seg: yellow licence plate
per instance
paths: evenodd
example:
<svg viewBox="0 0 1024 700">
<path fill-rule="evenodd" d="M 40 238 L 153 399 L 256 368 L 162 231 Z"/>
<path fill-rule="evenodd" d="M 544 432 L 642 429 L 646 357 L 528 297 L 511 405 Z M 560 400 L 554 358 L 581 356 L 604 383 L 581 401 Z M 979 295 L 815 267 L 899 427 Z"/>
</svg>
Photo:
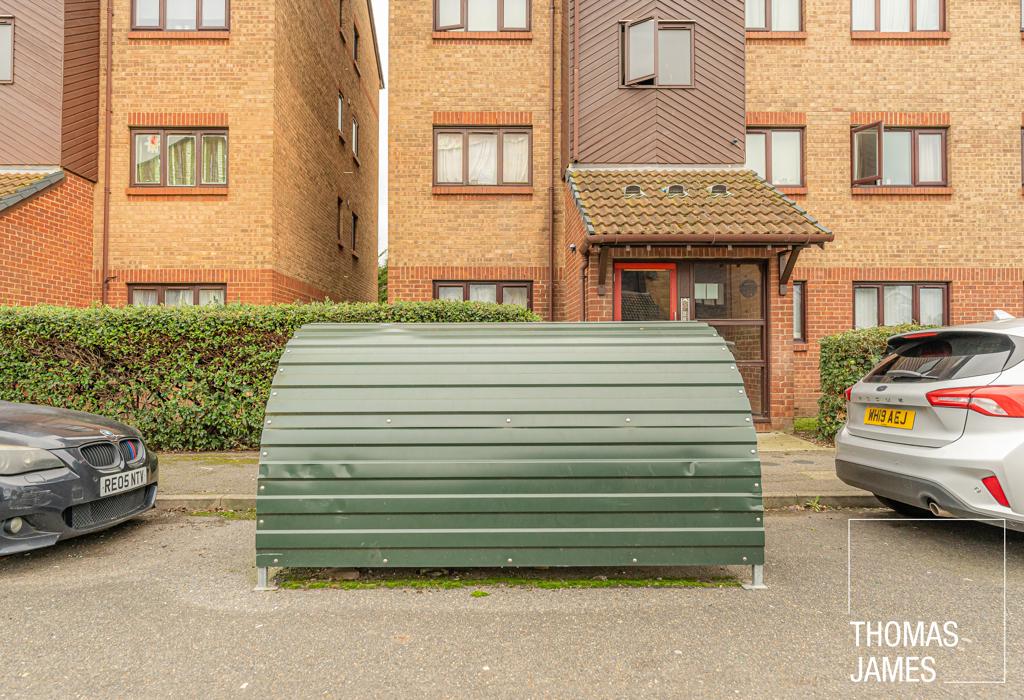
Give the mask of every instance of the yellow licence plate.
<svg viewBox="0 0 1024 700">
<path fill-rule="evenodd" d="M 866 409 L 864 420 L 865 425 L 872 425 L 909 430 L 913 429 L 916 412 L 912 410 L 896 409 L 875 406 L 871 406 Z"/>
</svg>

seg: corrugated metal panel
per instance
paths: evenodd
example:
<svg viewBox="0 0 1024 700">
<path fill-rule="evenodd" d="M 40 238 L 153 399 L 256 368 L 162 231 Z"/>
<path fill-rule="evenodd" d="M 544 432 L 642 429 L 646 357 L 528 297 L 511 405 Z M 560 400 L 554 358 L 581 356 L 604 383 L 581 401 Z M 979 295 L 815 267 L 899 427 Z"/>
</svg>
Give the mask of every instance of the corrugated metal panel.
<svg viewBox="0 0 1024 700">
<path fill-rule="evenodd" d="M 693 323 L 604 324 L 314 325 L 303 328 L 287 346 L 272 388 L 261 448 L 256 545 L 258 566 L 354 567 L 763 564 L 764 539 L 760 469 L 748 399 L 726 343 L 708 325 Z"/>
</svg>

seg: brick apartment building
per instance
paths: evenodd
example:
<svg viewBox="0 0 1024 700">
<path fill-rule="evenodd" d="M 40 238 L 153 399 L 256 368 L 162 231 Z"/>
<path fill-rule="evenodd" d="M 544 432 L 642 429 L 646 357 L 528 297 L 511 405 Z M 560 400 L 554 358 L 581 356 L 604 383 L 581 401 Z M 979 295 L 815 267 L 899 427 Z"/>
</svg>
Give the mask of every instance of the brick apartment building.
<svg viewBox="0 0 1024 700">
<path fill-rule="evenodd" d="M 332 299 L 371 300 L 376 298 L 379 90 L 383 85 L 370 0 L 108 0 L 0 0 L 0 197 L 0 304 L 145 304 L 268 303 Z"/>
<path fill-rule="evenodd" d="M 1024 314 L 1022 155 L 1024 46 L 1018 0 L 947 3 L 942 0 L 654 0 L 562 0 L 553 7 L 537 0 L 412 0 L 393 5 L 391 31 L 391 163 L 389 230 L 389 288 L 392 299 L 467 298 L 526 304 L 548 319 L 606 321 L 692 318 L 708 321 L 733 342 L 759 428 L 779 427 L 816 410 L 818 340 L 845 329 L 906 322 L 961 323 L 989 319 L 994 308 Z"/>
</svg>

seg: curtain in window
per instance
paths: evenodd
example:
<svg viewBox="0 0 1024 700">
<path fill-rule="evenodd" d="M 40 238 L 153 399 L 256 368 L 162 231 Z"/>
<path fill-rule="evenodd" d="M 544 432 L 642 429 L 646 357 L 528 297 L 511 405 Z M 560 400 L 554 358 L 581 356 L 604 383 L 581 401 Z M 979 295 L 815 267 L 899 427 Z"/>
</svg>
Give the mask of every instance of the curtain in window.
<svg viewBox="0 0 1024 700">
<path fill-rule="evenodd" d="M 880 0 L 880 31 L 885 32 L 909 32 L 911 28 L 910 15 L 910 0 Z"/>
<path fill-rule="evenodd" d="M 201 289 L 199 292 L 199 304 L 203 306 L 214 305 L 223 305 L 225 302 L 225 291 L 222 289 Z"/>
<path fill-rule="evenodd" d="M 504 133 L 503 138 L 503 170 L 502 179 L 504 183 L 511 184 L 517 183 L 522 184 L 529 182 L 529 135 L 524 133 Z"/>
<path fill-rule="evenodd" d="M 140 184 L 159 184 L 161 176 L 161 137 L 156 134 L 135 134 L 135 183 Z"/>
<path fill-rule="evenodd" d="M 658 83 L 662 85 L 689 85 L 692 81 L 691 49 L 692 35 L 690 29 L 672 28 L 659 30 L 658 53 Z"/>
<path fill-rule="evenodd" d="M 852 11 L 852 31 L 871 31 L 875 30 L 875 0 L 853 0 Z"/>
<path fill-rule="evenodd" d="M 475 185 L 497 185 L 497 134 L 487 134 L 471 133 L 468 137 L 468 149 L 469 163 L 468 184 Z"/>
<path fill-rule="evenodd" d="M 192 289 L 167 289 L 164 294 L 164 302 L 166 306 L 189 306 L 193 305 L 194 298 Z"/>
<path fill-rule="evenodd" d="M 438 5 L 437 27 L 448 27 L 462 25 L 462 4 L 461 0 L 439 0 Z"/>
<path fill-rule="evenodd" d="M 467 24 L 466 29 L 469 31 L 498 31 L 498 0 L 468 0 L 467 9 Z"/>
<path fill-rule="evenodd" d="M 203 184 L 216 185 L 223 185 L 227 183 L 227 137 L 222 135 L 204 135 L 202 140 L 203 146 L 203 171 L 202 180 Z"/>
<path fill-rule="evenodd" d="M 496 285 L 492 284 L 483 285 L 475 284 L 470 286 L 470 300 L 481 302 L 496 302 Z"/>
<path fill-rule="evenodd" d="M 945 322 L 944 303 L 944 290 L 939 288 L 921 288 L 919 292 L 920 323 L 924 325 L 941 325 Z"/>
<path fill-rule="evenodd" d="M 528 307 L 528 291 L 526 287 L 518 287 L 504 286 L 502 293 L 502 305 L 518 305 L 524 307 Z"/>
<path fill-rule="evenodd" d="M 227 0 L 202 0 L 202 26 L 208 28 L 227 27 Z"/>
<path fill-rule="evenodd" d="M 801 0 L 773 0 L 772 11 L 772 31 L 799 31 L 801 26 L 800 9 Z"/>
<path fill-rule="evenodd" d="M 196 4 L 195 0 L 165 0 L 166 6 L 166 29 L 171 30 L 193 30 L 197 29 Z"/>
<path fill-rule="evenodd" d="M 528 26 L 528 0 L 504 0 L 503 11 L 503 24 L 505 29 L 526 29 Z"/>
<path fill-rule="evenodd" d="M 134 20 L 135 26 L 144 27 L 160 27 L 160 8 L 159 4 L 160 0 L 134 0 L 135 4 L 135 13 Z"/>
<path fill-rule="evenodd" d="M 746 136 L 746 157 L 745 168 L 752 170 L 762 179 L 766 179 L 766 135 L 763 133 L 748 133 Z"/>
<path fill-rule="evenodd" d="M 941 29 L 941 0 L 916 0 L 915 23 L 915 29 L 918 31 L 937 31 Z"/>
<path fill-rule="evenodd" d="M 913 287 L 909 285 L 893 285 L 884 287 L 884 325 L 897 325 L 913 322 Z"/>
<path fill-rule="evenodd" d="M 453 301 L 463 301 L 464 297 L 463 288 L 460 286 L 440 286 L 438 289 L 438 299 Z"/>
<path fill-rule="evenodd" d="M 131 304 L 135 306 L 158 306 L 158 294 L 156 290 L 133 290 L 132 295 Z"/>
<path fill-rule="evenodd" d="M 167 149 L 168 153 L 167 182 L 168 186 L 190 186 L 195 185 L 195 136 L 169 135 Z"/>
<path fill-rule="evenodd" d="M 918 181 L 936 183 L 943 181 L 942 154 L 942 136 L 938 134 L 919 134 L 918 139 Z"/>
<path fill-rule="evenodd" d="M 437 183 L 463 184 L 463 136 L 459 134 L 442 133 L 437 135 L 437 151 L 436 156 L 437 166 Z"/>
<path fill-rule="evenodd" d="M 775 131 L 771 133 L 772 145 L 772 178 L 773 184 L 785 186 L 799 185 L 801 180 L 801 134 L 797 131 Z"/>
<path fill-rule="evenodd" d="M 912 185 L 912 133 L 908 131 L 887 131 L 883 135 L 883 164 L 882 185 Z"/>
<path fill-rule="evenodd" d="M 878 313 L 878 292 L 877 288 L 872 288 L 855 288 L 855 298 L 854 321 L 855 328 L 867 328 L 874 327 L 879 325 Z"/>
<path fill-rule="evenodd" d="M 766 29 L 766 16 L 765 7 L 767 0 L 746 0 L 745 5 L 745 23 L 747 28 L 754 29 Z"/>
</svg>

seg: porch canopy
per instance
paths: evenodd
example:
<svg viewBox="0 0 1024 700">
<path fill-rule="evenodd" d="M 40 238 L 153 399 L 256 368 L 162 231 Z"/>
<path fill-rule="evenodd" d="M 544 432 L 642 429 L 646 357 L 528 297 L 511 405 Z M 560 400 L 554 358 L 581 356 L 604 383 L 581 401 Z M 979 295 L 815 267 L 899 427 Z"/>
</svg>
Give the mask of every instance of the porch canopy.
<svg viewBox="0 0 1024 700">
<path fill-rule="evenodd" d="M 800 249 L 808 245 L 822 245 L 833 240 L 833 233 L 796 203 L 750 170 L 741 169 L 639 168 L 605 168 L 578 166 L 568 170 L 567 181 L 586 230 L 582 253 L 587 254 L 591 248 L 601 248 L 599 285 L 604 286 L 608 246 L 762 246 L 778 248 L 780 255 L 781 284 L 787 283 Z"/>
</svg>

